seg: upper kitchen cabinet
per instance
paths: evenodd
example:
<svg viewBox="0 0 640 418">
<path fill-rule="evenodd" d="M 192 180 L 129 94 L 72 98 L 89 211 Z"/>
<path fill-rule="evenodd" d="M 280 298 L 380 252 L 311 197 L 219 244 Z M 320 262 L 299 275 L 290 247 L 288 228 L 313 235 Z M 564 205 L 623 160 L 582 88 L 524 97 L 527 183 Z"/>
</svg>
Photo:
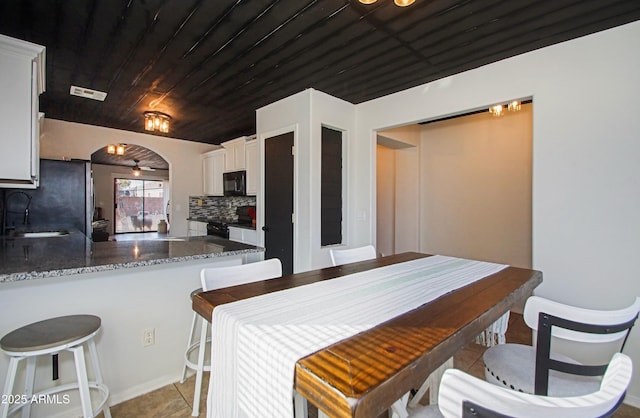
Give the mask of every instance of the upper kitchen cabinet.
<svg viewBox="0 0 640 418">
<path fill-rule="evenodd" d="M 203 173 L 203 191 L 204 195 L 213 196 L 224 196 L 223 183 L 223 174 L 225 166 L 225 149 L 218 149 L 206 153 L 202 155 Z"/>
<path fill-rule="evenodd" d="M 39 95 L 45 90 L 45 48 L 42 46 L 0 35 L 0 90 L 2 94 L 0 98 L 0 141 L 4 150 L 0 155 L 0 187 L 27 188 L 34 188 L 38 187 L 39 165 Z"/>
<path fill-rule="evenodd" d="M 246 191 L 247 195 L 256 195 L 258 188 L 258 153 L 257 140 L 254 139 L 245 143 L 245 152 L 246 174 Z"/>
<path fill-rule="evenodd" d="M 245 136 L 224 142 L 221 144 L 225 150 L 225 172 L 240 171 L 246 169 L 245 148 L 246 142 L 255 138 L 255 136 Z"/>
</svg>

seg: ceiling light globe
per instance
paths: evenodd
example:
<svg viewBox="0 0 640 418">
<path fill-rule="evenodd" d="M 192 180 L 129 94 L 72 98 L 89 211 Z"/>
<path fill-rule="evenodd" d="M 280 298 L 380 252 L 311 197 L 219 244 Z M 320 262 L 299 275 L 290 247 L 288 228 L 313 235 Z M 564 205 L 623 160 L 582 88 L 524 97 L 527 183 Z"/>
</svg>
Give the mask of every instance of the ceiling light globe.
<svg viewBox="0 0 640 418">
<path fill-rule="evenodd" d="M 376 2 L 378 0 L 359 0 L 360 3 L 365 4 L 372 4 Z"/>
<path fill-rule="evenodd" d="M 416 1 L 414 0 L 394 0 L 394 2 L 397 6 L 404 7 L 408 6 L 414 3 Z"/>
</svg>

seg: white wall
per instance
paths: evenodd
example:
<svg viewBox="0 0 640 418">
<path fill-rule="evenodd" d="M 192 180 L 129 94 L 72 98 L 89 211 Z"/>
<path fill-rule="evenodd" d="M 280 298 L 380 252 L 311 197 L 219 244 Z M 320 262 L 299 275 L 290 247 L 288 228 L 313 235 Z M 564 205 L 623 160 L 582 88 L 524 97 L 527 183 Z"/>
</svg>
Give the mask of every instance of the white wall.
<svg viewBox="0 0 640 418">
<path fill-rule="evenodd" d="M 518 56 L 381 98 L 356 105 L 357 128 L 354 153 L 362 170 L 371 174 L 368 178 L 362 177 L 354 189 L 356 205 L 366 205 L 371 213 L 375 213 L 375 131 L 481 108 L 515 98 L 533 97 L 533 223 L 533 267 L 543 272 L 544 281 L 536 293 L 565 302 L 595 308 L 614 308 L 630 304 L 640 291 L 637 273 L 640 269 L 640 223 L 637 218 L 640 211 L 640 166 L 637 162 L 640 151 L 638 136 L 640 129 L 640 80 L 637 71 L 640 66 L 640 21 Z M 624 350 L 640 365 L 640 330 L 636 326 Z M 367 227 L 353 229 L 354 238 L 362 242 L 375 242 L 375 222 L 371 221 Z M 640 378 L 636 373 L 626 401 L 640 406 Z"/>
<path fill-rule="evenodd" d="M 90 160 L 92 153 L 110 143 L 123 143 L 141 145 L 154 151 L 165 159 L 169 164 L 171 191 L 171 236 L 187 236 L 188 196 L 202 194 L 202 167 L 200 155 L 217 147 L 212 145 L 176 139 L 69 122 L 50 119 L 45 119 L 43 133 L 40 140 L 40 158 L 58 159 L 71 158 Z"/>
<path fill-rule="evenodd" d="M 378 145 L 376 151 L 377 158 L 376 167 L 376 184 L 377 196 L 376 209 L 377 213 L 376 224 L 377 238 L 375 247 L 378 253 L 386 255 L 395 254 L 395 226 L 396 178 L 395 149 L 380 145 Z"/>
<path fill-rule="evenodd" d="M 495 118 L 487 112 L 474 115 L 423 125 L 420 151 L 421 179 L 420 193 L 416 197 L 420 202 L 420 251 L 432 254 L 441 254 L 502 263 L 527 268 L 531 268 L 531 200 L 532 104 L 525 104 L 520 111 Z"/>
<path fill-rule="evenodd" d="M 287 132 L 294 132 L 294 208 L 296 219 L 294 226 L 294 272 L 300 272 L 330 265 L 329 250 L 321 247 L 320 225 L 321 149 L 321 131 L 323 125 L 343 132 L 343 137 L 347 143 L 347 150 L 344 159 L 349 171 L 347 189 L 347 211 L 354 219 L 357 208 L 352 205 L 350 197 L 353 182 L 357 182 L 361 175 L 349 156 L 352 155 L 354 124 L 354 105 L 312 89 L 308 89 L 304 91 L 257 110 L 257 133 L 260 158 L 260 173 L 264 167 L 264 142 L 267 138 Z M 259 232 L 259 245 L 264 245 L 264 234 L 260 231 L 264 223 L 264 178 L 260 177 L 260 191 L 257 198 L 257 228 Z M 351 239 L 348 234 L 342 237 L 346 245 L 350 244 Z"/>
<path fill-rule="evenodd" d="M 394 216 L 393 220 L 395 233 L 393 246 L 396 253 L 411 251 L 420 251 L 419 244 L 419 234 L 421 226 L 421 221 L 419 211 L 419 199 L 421 186 L 420 171 L 420 134 L 421 130 L 418 125 L 411 125 L 380 132 L 385 137 L 395 140 L 391 145 L 395 147 L 393 154 L 395 169 L 395 183 Z M 384 219 L 376 212 L 377 223 L 385 223 Z M 381 156 L 377 155 L 376 160 L 380 160 Z M 379 200 L 380 196 L 375 198 Z"/>
</svg>

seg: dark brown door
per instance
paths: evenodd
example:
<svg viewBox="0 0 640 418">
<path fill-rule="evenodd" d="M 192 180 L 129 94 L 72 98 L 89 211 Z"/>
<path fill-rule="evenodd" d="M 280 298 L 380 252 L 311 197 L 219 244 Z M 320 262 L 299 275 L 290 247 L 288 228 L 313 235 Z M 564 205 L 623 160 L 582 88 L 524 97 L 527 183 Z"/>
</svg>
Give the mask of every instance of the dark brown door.
<svg viewBox="0 0 640 418">
<path fill-rule="evenodd" d="M 294 133 L 291 132 L 265 139 L 265 224 L 263 228 L 265 232 L 265 258 L 278 258 L 282 261 L 283 275 L 293 274 L 293 178 L 294 160 L 293 155 Z"/>
</svg>

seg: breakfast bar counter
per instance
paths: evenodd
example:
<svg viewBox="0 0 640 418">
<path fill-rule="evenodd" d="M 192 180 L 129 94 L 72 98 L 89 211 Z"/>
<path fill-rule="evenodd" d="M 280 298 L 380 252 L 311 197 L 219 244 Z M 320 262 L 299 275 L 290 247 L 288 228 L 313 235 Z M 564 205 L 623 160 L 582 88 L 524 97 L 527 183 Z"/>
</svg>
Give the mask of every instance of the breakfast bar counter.
<svg viewBox="0 0 640 418">
<path fill-rule="evenodd" d="M 160 237 L 156 239 L 140 240 L 93 242 L 79 231 L 71 231 L 63 236 L 41 237 L 0 237 L 0 283 L 13 282 L 70 275 L 153 265 L 258 253 L 264 252 L 262 248 L 211 236 L 183 237 Z"/>
</svg>

